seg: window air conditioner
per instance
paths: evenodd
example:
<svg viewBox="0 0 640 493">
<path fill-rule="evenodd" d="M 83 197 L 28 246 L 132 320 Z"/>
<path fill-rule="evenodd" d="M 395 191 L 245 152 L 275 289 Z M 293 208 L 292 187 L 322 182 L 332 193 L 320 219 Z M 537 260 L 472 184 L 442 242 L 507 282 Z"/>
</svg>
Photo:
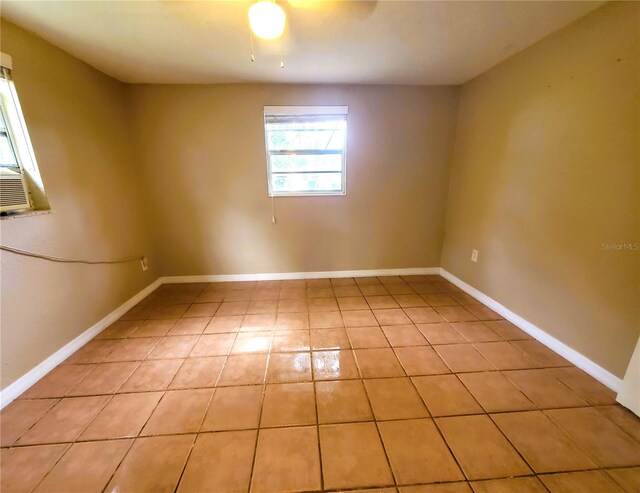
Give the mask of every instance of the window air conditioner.
<svg viewBox="0 0 640 493">
<path fill-rule="evenodd" d="M 23 174 L 18 171 L 5 168 L 0 168 L 0 212 L 15 211 L 31 209 L 31 205 L 29 195 Z"/>
</svg>

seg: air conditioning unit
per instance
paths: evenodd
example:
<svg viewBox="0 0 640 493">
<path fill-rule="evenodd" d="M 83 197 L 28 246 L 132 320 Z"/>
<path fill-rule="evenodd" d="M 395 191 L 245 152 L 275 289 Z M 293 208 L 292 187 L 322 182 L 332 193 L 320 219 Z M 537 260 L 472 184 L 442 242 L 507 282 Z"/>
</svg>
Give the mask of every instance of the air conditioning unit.
<svg viewBox="0 0 640 493">
<path fill-rule="evenodd" d="M 31 209 L 31 204 L 29 195 L 24 176 L 21 172 L 5 168 L 0 168 L 0 212 L 17 211 Z"/>
</svg>

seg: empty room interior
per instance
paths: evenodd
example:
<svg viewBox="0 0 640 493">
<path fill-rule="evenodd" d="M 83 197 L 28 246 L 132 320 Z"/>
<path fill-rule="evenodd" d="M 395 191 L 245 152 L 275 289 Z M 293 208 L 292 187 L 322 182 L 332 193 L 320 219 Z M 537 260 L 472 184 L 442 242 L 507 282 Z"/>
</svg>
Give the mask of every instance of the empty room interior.
<svg viewBox="0 0 640 493">
<path fill-rule="evenodd" d="M 342 1 L 294 0 L 182 1 L 2 1 L 0 5 L 0 324 L 0 492 L 5 493 L 272 493 L 313 492 L 458 493 L 640 493 L 640 1 Z"/>
</svg>

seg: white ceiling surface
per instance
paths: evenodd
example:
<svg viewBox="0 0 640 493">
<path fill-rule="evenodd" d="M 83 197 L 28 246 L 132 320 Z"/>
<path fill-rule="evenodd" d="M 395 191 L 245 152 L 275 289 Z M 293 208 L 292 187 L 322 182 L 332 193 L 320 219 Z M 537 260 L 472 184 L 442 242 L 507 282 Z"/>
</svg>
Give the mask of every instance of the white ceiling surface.
<svg viewBox="0 0 640 493">
<path fill-rule="evenodd" d="M 505 59 L 600 6 L 604 2 L 493 2 L 387 1 L 369 2 L 297 1 L 303 5 L 297 8 L 285 0 L 278 1 L 287 12 L 287 30 L 284 37 L 285 69 L 279 67 L 279 42 L 254 40 L 257 61 L 251 63 L 247 13 L 251 1 L 27 1 L 1 0 L 2 16 L 36 34 L 96 68 L 122 81 L 133 83 L 225 83 L 248 82 L 321 83 L 460 84 L 476 76 Z"/>
</svg>

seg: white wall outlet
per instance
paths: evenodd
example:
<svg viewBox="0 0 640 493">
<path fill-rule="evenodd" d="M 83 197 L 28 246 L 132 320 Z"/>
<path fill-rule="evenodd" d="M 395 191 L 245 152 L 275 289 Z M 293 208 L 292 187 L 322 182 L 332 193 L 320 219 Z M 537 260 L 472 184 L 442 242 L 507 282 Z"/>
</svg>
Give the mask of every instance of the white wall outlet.
<svg viewBox="0 0 640 493">
<path fill-rule="evenodd" d="M 478 250 L 473 249 L 472 252 L 471 257 L 471 261 L 473 262 L 477 262 L 478 258 Z"/>
<path fill-rule="evenodd" d="M 143 271 L 147 271 L 148 269 L 148 261 L 146 257 L 142 257 L 140 263 L 141 261 L 141 266 Z"/>
</svg>

